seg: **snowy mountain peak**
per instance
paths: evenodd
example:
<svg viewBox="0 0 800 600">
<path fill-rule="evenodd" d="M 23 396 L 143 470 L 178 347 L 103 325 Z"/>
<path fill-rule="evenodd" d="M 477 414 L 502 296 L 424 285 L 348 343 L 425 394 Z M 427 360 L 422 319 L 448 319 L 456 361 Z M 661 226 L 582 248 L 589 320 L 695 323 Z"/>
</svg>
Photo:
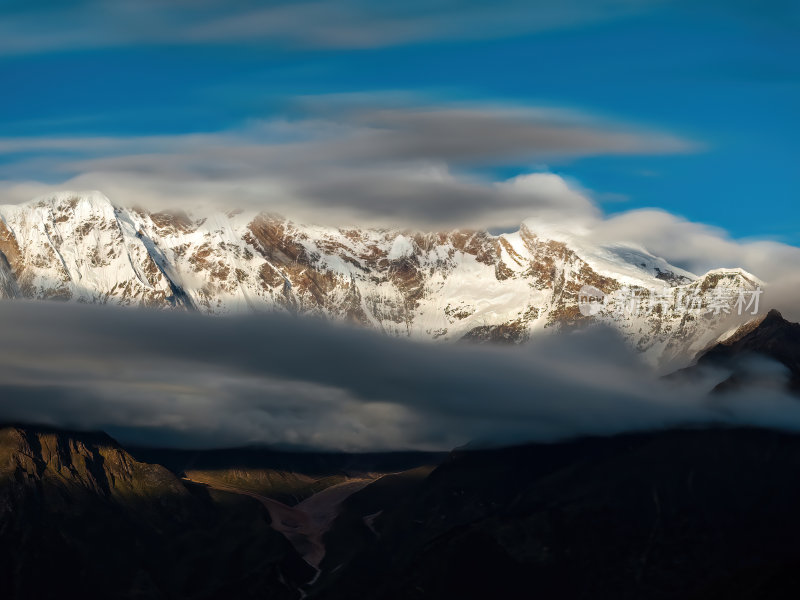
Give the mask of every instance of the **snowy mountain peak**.
<svg viewBox="0 0 800 600">
<path fill-rule="evenodd" d="M 89 191 L 63 191 L 39 196 L 28 202 L 17 206 L 23 208 L 44 210 L 49 209 L 61 213 L 72 212 L 78 215 L 93 212 L 106 213 L 114 210 L 114 206 L 109 198 L 99 191 L 95 190 Z"/>
<path fill-rule="evenodd" d="M 424 339 L 520 341 L 543 332 L 601 322 L 614 326 L 653 361 L 680 361 L 718 338 L 724 331 L 753 316 L 713 310 L 713 303 L 742 289 L 751 292 L 762 283 L 741 269 L 714 270 L 700 277 L 671 265 L 641 248 L 626 244 L 594 245 L 586 235 L 566 232 L 528 220 L 515 232 L 495 236 L 479 231 L 418 232 L 312 226 L 294 223 L 276 215 L 234 212 L 199 216 L 116 207 L 101 192 L 65 192 L 38 198 L 26 204 L 0 207 L 0 292 L 1 296 L 188 309 L 214 314 L 273 311 L 310 314 L 353 321 L 392 334 Z M 588 284 L 604 296 L 604 303 L 589 315 L 581 313 L 580 290 Z"/>
</svg>

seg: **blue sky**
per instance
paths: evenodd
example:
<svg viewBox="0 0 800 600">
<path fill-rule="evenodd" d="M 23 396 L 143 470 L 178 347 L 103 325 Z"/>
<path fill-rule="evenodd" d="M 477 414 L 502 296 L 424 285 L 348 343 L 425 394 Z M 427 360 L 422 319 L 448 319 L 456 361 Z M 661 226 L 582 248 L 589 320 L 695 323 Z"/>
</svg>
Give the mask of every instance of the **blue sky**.
<svg viewBox="0 0 800 600">
<path fill-rule="evenodd" d="M 727 230 L 736 238 L 767 238 L 800 245 L 800 168 L 800 19 L 797 2 L 756 2 L 584 1 L 519 3 L 444 2 L 373 5 L 352 0 L 285 5 L 261 4 L 202 0 L 195 11 L 178 1 L 176 10 L 159 9 L 157 3 L 109 2 L 102 11 L 96 3 L 6 3 L 0 10 L 0 129 L 0 178 L 8 187 L 24 180 L 55 186 L 97 165 L 74 160 L 166 152 L 161 137 L 242 131 L 260 122 L 306 123 L 286 136 L 306 135 L 323 105 L 325 132 L 341 121 L 328 103 L 367 102 L 370 111 L 391 107 L 498 107 L 552 111 L 536 122 L 576 114 L 568 128 L 591 121 L 591 128 L 637 134 L 648 140 L 630 146 L 612 142 L 606 152 L 594 142 L 570 152 L 525 151 L 517 146 L 496 160 L 468 158 L 434 155 L 460 175 L 496 180 L 534 171 L 556 172 L 588 189 L 606 214 L 651 206 Z M 101 138 L 114 140 L 109 152 L 80 140 Z M 154 138 L 122 151 L 117 146 L 138 138 Z M 317 97 L 310 117 L 303 102 Z M 363 123 L 348 111 L 345 121 Z M 23 140 L 46 140 L 51 142 L 25 145 Z M 683 145 L 664 142 L 667 136 Z"/>
</svg>

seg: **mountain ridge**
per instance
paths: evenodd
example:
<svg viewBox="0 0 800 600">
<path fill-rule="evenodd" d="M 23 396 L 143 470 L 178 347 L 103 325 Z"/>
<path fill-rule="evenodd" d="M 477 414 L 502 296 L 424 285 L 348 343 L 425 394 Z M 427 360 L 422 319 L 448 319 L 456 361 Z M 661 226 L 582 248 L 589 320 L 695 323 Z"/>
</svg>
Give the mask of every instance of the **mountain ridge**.
<svg viewBox="0 0 800 600">
<path fill-rule="evenodd" d="M 773 309 L 761 317 L 743 325 L 731 335 L 699 356 L 696 364 L 686 370 L 688 375 L 699 374 L 705 369 L 719 369 L 730 371 L 730 375 L 714 389 L 718 392 L 723 392 L 783 378 L 788 379 L 788 389 L 796 394 L 800 393 L 800 324 L 787 321 L 778 310 Z M 785 373 L 776 372 L 763 361 L 768 360 L 786 369 Z"/>
<path fill-rule="evenodd" d="M 800 434 L 754 427 L 673 428 L 477 450 L 454 450 L 429 468 L 416 468 L 378 478 L 343 499 L 323 540 L 326 551 L 317 576 L 273 527 L 268 513 L 255 499 L 178 479 L 159 463 L 143 463 L 135 477 L 141 502 L 111 499 L 85 482 L 78 467 L 106 444 L 113 452 L 128 453 L 105 434 L 18 425 L 0 427 L 0 473 L 34 457 L 48 466 L 25 476 L 0 477 L 0 591 L 8 598 L 284 598 L 459 598 L 540 595 L 569 598 L 733 598 L 794 597 L 799 586 L 796 576 L 800 555 L 793 541 L 800 530 L 795 510 L 800 490 L 792 475 L 800 464 Z M 53 460 L 59 453 L 30 452 L 23 440 L 41 439 L 41 446 L 80 450 Z M 107 473 L 125 477 L 121 462 L 106 464 Z M 275 455 L 264 455 L 262 467 L 278 467 Z M 162 485 L 147 473 L 161 473 L 170 484 Z M 238 466 L 238 457 L 220 456 L 231 467 Z"/>
<path fill-rule="evenodd" d="M 752 316 L 708 313 L 715 294 L 759 289 L 764 283 L 742 269 L 717 269 L 700 276 L 684 271 L 632 244 L 596 245 L 578 235 L 527 218 L 516 232 L 494 235 L 481 231 L 416 232 L 396 229 L 335 228 L 299 224 L 274 214 L 236 211 L 198 216 L 177 212 L 154 212 L 117 206 L 100 192 L 60 192 L 20 205 L 0 206 L 0 296 L 183 309 L 218 315 L 268 311 L 308 314 L 355 322 L 390 334 L 424 339 L 520 342 L 543 332 L 598 322 L 615 328 L 654 363 L 683 362 Z M 605 295 L 604 307 L 596 315 L 583 315 L 579 305 L 579 290 L 588 284 Z M 628 303 L 636 302 L 654 309 L 646 314 L 641 305 L 626 314 Z M 679 303 L 692 297 L 698 306 L 686 311 Z"/>
<path fill-rule="evenodd" d="M 5 598 L 231 598 L 299 598 L 297 588 L 314 574 L 282 535 L 272 530 L 269 515 L 253 500 L 186 486 L 164 466 L 138 461 L 105 432 L 84 433 L 48 427 L 0 424 L 0 595 Z"/>
</svg>

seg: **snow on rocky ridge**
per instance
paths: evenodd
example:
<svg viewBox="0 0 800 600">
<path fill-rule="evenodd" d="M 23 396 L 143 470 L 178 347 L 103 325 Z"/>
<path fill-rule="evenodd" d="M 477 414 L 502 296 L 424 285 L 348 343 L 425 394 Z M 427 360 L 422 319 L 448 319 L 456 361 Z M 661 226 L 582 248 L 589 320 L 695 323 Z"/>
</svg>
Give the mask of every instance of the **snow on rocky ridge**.
<svg viewBox="0 0 800 600">
<path fill-rule="evenodd" d="M 653 363 L 679 364 L 752 317 L 750 309 L 743 314 L 717 306 L 720 297 L 734 298 L 741 290 L 752 292 L 763 284 L 741 269 L 716 270 L 699 277 L 672 266 L 641 248 L 625 244 L 598 246 L 577 235 L 544 228 L 531 219 L 523 223 L 517 232 L 495 236 L 482 232 L 457 230 L 431 233 L 368 229 L 341 229 L 302 225 L 277 216 L 236 211 L 200 217 L 119 207 L 99 192 L 80 193 L 62 192 L 19 205 L 0 206 L 0 297 L 44 299 L 195 310 L 216 315 L 266 311 L 285 311 L 353 321 L 391 334 L 441 340 L 520 341 L 543 332 L 598 321 L 614 326 Z M 589 284 L 606 295 L 598 313 L 586 317 L 579 308 L 579 290 Z"/>
</svg>

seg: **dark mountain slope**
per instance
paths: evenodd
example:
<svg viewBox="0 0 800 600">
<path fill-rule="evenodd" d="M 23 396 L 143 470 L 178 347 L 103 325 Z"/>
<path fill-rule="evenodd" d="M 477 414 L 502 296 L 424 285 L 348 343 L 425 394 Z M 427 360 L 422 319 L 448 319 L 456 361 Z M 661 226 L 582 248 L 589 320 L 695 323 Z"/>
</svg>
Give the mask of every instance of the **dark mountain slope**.
<svg viewBox="0 0 800 600">
<path fill-rule="evenodd" d="M 759 322 L 754 322 L 743 327 L 730 338 L 712 348 L 700 357 L 697 364 L 701 366 L 731 366 L 734 370 L 731 381 L 727 385 L 746 383 L 748 371 L 742 367 L 742 359 L 754 355 L 770 358 L 786 367 L 790 375 L 790 387 L 795 391 L 800 391 L 800 324 L 788 322 L 778 311 L 772 310 Z"/>
<path fill-rule="evenodd" d="M 187 487 L 162 466 L 138 462 L 105 434 L 78 434 L 40 428 L 7 426 L 0 429 L 0 597 L 5 599 L 122 598 L 254 598 L 258 597 L 297 598 L 297 586 L 314 574 L 280 535 L 269 527 L 269 515 L 258 503 L 247 498 Z"/>
<path fill-rule="evenodd" d="M 384 476 L 346 498 L 324 540 L 326 551 L 319 577 L 309 586 L 313 571 L 270 525 L 268 512 L 253 499 L 184 483 L 163 466 L 138 461 L 104 434 L 71 434 L 34 428 L 6 427 L 0 431 L 0 598 L 192 598 L 298 598 L 302 588 L 309 597 L 326 600 L 352 599 L 591 598 L 635 599 L 710 598 L 728 599 L 795 598 L 800 592 L 800 477 L 800 435 L 753 429 L 673 430 L 498 449 L 454 451 L 442 464 Z M 304 456 L 304 460 L 341 463 L 342 458 Z M 280 470 L 290 465 L 281 461 L 260 466 Z"/>
<path fill-rule="evenodd" d="M 365 543 L 364 532 L 350 513 L 351 531 L 360 531 L 362 550 L 342 565 L 327 564 L 333 574 L 321 578 L 316 598 L 430 599 L 507 597 L 512 598 L 736 598 L 795 597 L 800 591 L 795 573 L 800 565 L 800 512 L 800 436 L 760 430 L 718 429 L 660 432 L 486 451 L 457 452 L 408 494 L 388 498 L 381 513 L 370 522 L 373 534 Z M 347 501 L 350 506 L 370 491 L 370 486 Z M 381 510 L 372 503 L 363 512 Z"/>
<path fill-rule="evenodd" d="M 771 310 L 767 315 L 744 325 L 723 341 L 712 346 L 699 355 L 694 364 L 667 376 L 666 380 L 712 383 L 715 394 L 746 389 L 757 394 L 770 389 L 784 389 L 795 394 L 800 394 L 800 324 L 788 322 L 777 310 Z"/>
</svg>

